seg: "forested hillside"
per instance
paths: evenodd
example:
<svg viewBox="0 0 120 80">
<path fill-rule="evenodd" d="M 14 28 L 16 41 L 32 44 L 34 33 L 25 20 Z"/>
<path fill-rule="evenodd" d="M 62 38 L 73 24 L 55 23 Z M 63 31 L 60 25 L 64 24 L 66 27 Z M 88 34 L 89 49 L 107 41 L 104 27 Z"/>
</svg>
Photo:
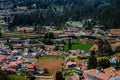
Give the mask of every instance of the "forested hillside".
<svg viewBox="0 0 120 80">
<path fill-rule="evenodd" d="M 105 28 L 120 28 L 120 15 L 119 17 L 120 11 L 120 0 L 8 0 L 13 2 L 15 6 L 27 6 L 29 10 L 30 9 L 32 8 L 31 6 L 32 4 L 36 4 L 36 8 L 37 10 L 31 13 L 27 14 L 19 14 L 15 15 L 13 23 L 10 24 L 11 26 L 22 25 L 20 24 L 25 25 L 54 25 L 58 26 L 60 25 L 64 25 L 65 22 L 69 20 L 74 20 L 78 21 L 80 20 L 87 19 L 91 18 L 97 20 L 101 25 L 105 25 Z"/>
</svg>

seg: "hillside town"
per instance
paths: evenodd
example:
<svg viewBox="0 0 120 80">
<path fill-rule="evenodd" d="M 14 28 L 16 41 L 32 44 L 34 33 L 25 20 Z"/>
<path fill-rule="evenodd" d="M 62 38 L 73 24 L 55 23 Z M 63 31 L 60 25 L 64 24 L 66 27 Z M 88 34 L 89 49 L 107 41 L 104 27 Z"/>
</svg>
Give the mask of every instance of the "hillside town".
<svg viewBox="0 0 120 80">
<path fill-rule="evenodd" d="M 54 71 L 62 71 L 62 73 L 66 79 L 67 80 L 111 80 L 120 79 L 120 75 L 119 66 L 117 66 L 119 63 L 119 50 L 120 42 L 119 35 L 120 37 L 119 31 L 120 33 L 119 29 L 110 29 L 108 33 L 105 33 L 105 31 L 101 29 L 95 29 L 94 32 L 93 32 L 86 30 L 82 27 L 82 23 L 80 23 L 80 26 L 75 22 L 73 26 L 71 25 L 67 28 L 69 29 L 57 30 L 49 26 L 44 26 L 44 28 L 38 29 L 35 32 L 35 29 L 30 27 L 21 27 L 16 30 L 16 32 L 8 32 L 5 34 L 12 34 L 17 33 L 26 34 L 30 34 L 34 31 L 34 34 L 45 35 L 41 37 L 45 41 L 39 40 L 41 38 L 24 38 L 16 37 L 8 39 L 1 38 L 0 53 L 0 60 L 1 70 L 7 73 L 7 74 L 20 75 L 25 75 L 30 77 L 34 75 L 35 79 L 42 80 L 54 80 L 55 78 L 55 73 Z M 107 57 L 109 56 L 103 56 L 106 55 L 110 55 L 109 53 L 107 54 L 107 53 L 103 55 L 101 54 L 99 52 L 99 44 L 93 40 L 97 40 L 97 38 L 103 38 L 103 39 L 111 41 L 110 43 L 111 49 L 114 53 L 115 52 L 113 56 Z M 97 55 L 99 59 L 103 60 L 108 60 L 110 65 L 104 66 L 108 63 L 102 63 L 98 62 L 98 68 L 92 68 L 88 69 L 89 61 L 88 61 L 92 53 L 92 51 L 95 51 L 96 57 Z M 44 67 L 44 65 L 47 65 L 47 61 L 46 64 L 43 61 L 42 65 L 40 60 L 44 59 L 47 60 L 47 58 L 53 59 L 57 61 L 60 61 L 59 64 L 56 63 L 54 64 L 50 61 L 48 66 Z M 57 69 L 58 69 L 52 71 L 49 65 L 54 68 L 54 66 L 52 65 L 58 65 L 61 68 Z M 104 32 L 101 34 L 98 32 L 99 31 Z M 46 68 L 47 70 L 53 72 L 46 72 Z M 87 49 L 88 45 L 90 47 Z M 116 51 L 117 49 L 118 47 L 118 52 Z M 97 64 L 93 65 L 95 66 L 96 65 L 97 67 Z M 2 35 L 3 37 L 3 32 Z"/>
<path fill-rule="evenodd" d="M 0 0 L 0 80 L 120 80 L 120 29 L 118 28 L 112 28 L 106 29 L 106 25 L 100 24 L 100 22 L 96 19 L 91 18 L 87 18 L 79 20 L 73 20 L 71 19 L 67 21 L 65 21 L 64 25 L 59 25 L 58 27 L 59 22 L 55 21 L 52 24 L 51 17 L 47 24 L 50 24 L 48 25 L 37 24 L 37 18 L 35 18 L 36 22 L 36 23 L 29 22 L 29 18 L 27 19 L 26 17 L 26 21 L 28 21 L 29 25 L 25 25 L 28 23 L 23 21 L 23 23 L 24 24 L 19 25 L 16 23 L 22 22 L 22 19 L 20 22 L 20 16 L 14 16 L 17 15 L 23 15 L 21 14 L 28 15 L 33 14 L 35 10 L 46 12 L 51 10 L 47 9 L 40 9 L 41 5 L 37 3 L 28 5 L 22 4 L 22 0 L 15 0 L 14 2 L 5 0 Z M 57 8 L 53 12 L 58 10 L 59 11 L 64 11 L 63 8 Z M 38 18 L 38 24 L 41 19 L 39 20 Z M 43 17 L 43 22 L 45 22 L 44 19 Z M 18 21 L 15 19 L 19 19 Z M 61 18 L 64 19 L 64 17 Z M 55 7 L 50 7 L 53 8 Z"/>
</svg>

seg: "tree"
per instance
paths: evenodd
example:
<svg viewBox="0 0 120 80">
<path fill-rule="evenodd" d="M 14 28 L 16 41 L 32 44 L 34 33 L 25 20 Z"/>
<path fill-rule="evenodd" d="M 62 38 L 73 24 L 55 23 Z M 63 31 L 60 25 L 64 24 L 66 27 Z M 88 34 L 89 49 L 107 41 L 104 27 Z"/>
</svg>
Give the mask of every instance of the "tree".
<svg viewBox="0 0 120 80">
<path fill-rule="evenodd" d="M 106 58 L 98 60 L 98 67 L 101 67 L 106 68 L 110 67 L 110 63 L 109 59 Z"/>
<path fill-rule="evenodd" d="M 0 80 L 11 80 L 8 75 L 9 74 L 7 74 L 1 70 L 1 67 L 0 69 L 0 73 L 1 77 L 0 75 Z"/>
<path fill-rule="evenodd" d="M 57 71 L 55 76 L 56 80 L 65 80 L 63 76 L 61 71 Z"/>
<path fill-rule="evenodd" d="M 87 68 L 89 69 L 93 69 L 97 68 L 97 60 L 95 56 L 93 55 L 91 56 L 90 56 L 88 60 L 88 64 Z"/>
<path fill-rule="evenodd" d="M 119 46 L 115 48 L 115 52 L 118 53 L 120 52 L 120 46 Z"/>
<path fill-rule="evenodd" d="M 96 44 L 97 42 L 98 49 L 100 54 L 103 53 L 103 45 L 104 43 L 102 39 L 100 38 L 98 38 Z"/>
<path fill-rule="evenodd" d="M 43 39 L 43 43 L 44 43 L 48 45 L 52 45 L 53 43 L 53 41 L 51 39 L 47 38 L 48 39 Z"/>
<path fill-rule="evenodd" d="M 50 71 L 46 68 L 43 69 L 43 70 L 45 74 L 48 74 L 49 72 Z"/>
<path fill-rule="evenodd" d="M 109 44 L 108 40 L 105 40 L 104 43 L 103 50 L 104 48 L 104 53 L 107 53 L 107 55 L 113 55 L 113 51 L 112 51 L 110 43 Z"/>
<path fill-rule="evenodd" d="M 28 53 L 32 53 L 33 52 L 32 48 L 29 48 L 28 51 Z"/>
<path fill-rule="evenodd" d="M 2 36 L 2 34 L 0 30 L 0 39 Z"/>
<path fill-rule="evenodd" d="M 23 5 L 28 7 L 28 9 L 31 9 L 33 7 L 30 5 L 35 4 L 36 4 L 36 7 L 37 11 L 32 11 L 29 15 L 25 13 L 14 15 L 14 19 L 12 23 L 13 26 L 22 25 L 38 25 L 38 24 L 43 26 L 44 25 L 51 25 L 58 26 L 63 25 L 69 20 L 74 20 L 79 21 L 83 19 L 93 18 L 100 22 L 100 24 L 105 25 L 105 29 L 112 28 L 119 28 L 120 22 L 119 24 L 120 19 L 120 15 L 119 17 L 120 11 L 120 0 L 102 0 L 104 1 L 98 0 L 65 0 L 20 0 L 20 3 L 19 0 L 8 0 L 12 3 L 14 3 L 13 6 L 15 9 L 17 5 L 19 6 L 23 6 Z M 91 29 L 93 26 L 93 24 L 89 23 L 87 23 L 85 27 L 87 29 Z M 58 7 L 53 7 L 53 5 L 55 5 Z M 39 9 L 41 10 L 38 10 Z"/>
<path fill-rule="evenodd" d="M 55 43 L 55 49 L 53 50 L 58 51 L 59 49 L 59 44 Z"/>
<path fill-rule="evenodd" d="M 44 37 L 43 42 L 48 45 L 52 45 L 53 43 L 54 42 L 50 39 L 55 39 L 55 38 L 54 34 L 50 32 L 51 33 L 46 33 Z"/>
<path fill-rule="evenodd" d="M 8 45 L 11 50 L 13 50 L 13 45 L 9 42 L 8 41 Z"/>
<path fill-rule="evenodd" d="M 113 55 L 113 51 L 112 51 L 110 43 L 105 39 L 98 38 L 97 43 L 98 47 L 99 55 L 110 55 L 108 56 Z"/>
<path fill-rule="evenodd" d="M 96 55 L 95 54 L 95 51 L 93 49 L 90 54 L 92 56 Z"/>
<path fill-rule="evenodd" d="M 30 76 L 26 78 L 30 79 L 28 80 L 36 80 L 35 76 Z"/>
<path fill-rule="evenodd" d="M 62 39 L 61 42 L 61 44 L 66 44 L 65 40 Z"/>
<path fill-rule="evenodd" d="M 47 38 L 51 39 L 55 39 L 54 33 L 53 33 L 49 32 L 51 33 L 46 33 L 44 37 L 44 39 L 49 39 Z"/>
<path fill-rule="evenodd" d="M 120 61 L 117 61 L 116 66 L 120 66 Z"/>
<path fill-rule="evenodd" d="M 72 38 L 68 39 L 68 49 L 71 50 L 72 48 L 72 39 L 70 39 Z"/>
<path fill-rule="evenodd" d="M 26 69 L 24 72 L 24 75 L 27 76 L 32 76 L 32 73 Z"/>
</svg>

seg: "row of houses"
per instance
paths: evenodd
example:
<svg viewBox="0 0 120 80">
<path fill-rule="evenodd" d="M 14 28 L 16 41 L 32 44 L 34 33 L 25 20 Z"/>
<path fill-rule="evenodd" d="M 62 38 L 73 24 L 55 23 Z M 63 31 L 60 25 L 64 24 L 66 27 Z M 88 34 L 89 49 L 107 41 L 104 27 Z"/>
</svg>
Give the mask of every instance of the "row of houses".
<svg viewBox="0 0 120 80">
<path fill-rule="evenodd" d="M 40 67 L 40 65 L 36 62 L 27 61 L 26 59 L 24 62 L 23 58 L 28 58 L 30 53 L 31 55 L 32 53 L 31 57 L 33 57 L 40 56 L 38 54 L 44 53 L 43 50 L 40 49 L 39 51 L 38 49 L 38 53 L 37 51 L 35 55 L 34 52 L 31 52 L 28 54 L 29 51 L 28 51 L 26 56 L 24 56 L 25 54 L 25 52 L 19 49 L 15 49 L 11 50 L 7 45 L 0 45 L 0 62 L 1 70 L 2 70 L 10 74 L 16 74 L 25 75 L 26 70 L 27 71 L 31 74 L 37 74 L 37 75 L 41 74 Z"/>
<path fill-rule="evenodd" d="M 66 78 L 66 80 L 120 80 L 120 67 L 116 66 L 109 67 L 104 69 L 102 67 L 96 68 L 98 69 L 93 69 L 87 70 L 87 62 L 83 62 L 79 65 L 78 66 L 76 62 L 72 60 L 67 57 L 66 57 L 65 61 L 66 59 L 66 67 L 67 69 L 63 71 L 63 74 L 67 72 L 71 73 L 72 71 L 73 75 L 71 76 Z M 109 58 L 111 65 L 112 65 L 117 63 L 118 61 L 119 60 L 115 57 L 114 57 L 110 59 Z"/>
<path fill-rule="evenodd" d="M 107 68 L 103 70 L 105 72 L 98 72 L 100 71 L 96 69 L 85 71 L 85 80 L 120 80 L 120 70 L 113 67 L 108 67 L 110 68 Z"/>
</svg>

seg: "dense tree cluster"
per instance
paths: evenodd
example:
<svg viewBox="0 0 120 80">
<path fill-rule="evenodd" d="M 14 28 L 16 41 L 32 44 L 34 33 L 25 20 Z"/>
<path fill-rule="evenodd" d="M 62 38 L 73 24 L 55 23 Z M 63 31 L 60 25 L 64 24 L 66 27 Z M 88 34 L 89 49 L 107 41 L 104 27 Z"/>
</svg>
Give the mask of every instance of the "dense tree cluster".
<svg viewBox="0 0 120 80">
<path fill-rule="evenodd" d="M 2 34 L 0 30 L 0 39 L 2 36 Z"/>
<path fill-rule="evenodd" d="M 68 39 L 68 50 L 71 50 L 72 48 L 72 39 L 70 39 L 72 38 Z"/>
<path fill-rule="evenodd" d="M 0 80 L 11 80 L 8 75 L 9 74 L 7 74 L 3 71 L 1 70 L 1 66 L 0 68 L 0 73 L 1 77 L 0 75 Z"/>
<path fill-rule="evenodd" d="M 19 25 L 50 25 L 54 25 L 58 26 L 63 25 L 66 21 L 71 20 L 79 20 L 91 18 L 96 20 L 100 22 L 98 23 L 106 26 L 105 27 L 106 29 L 111 28 L 119 28 L 120 26 L 120 15 L 119 17 L 120 11 L 120 0 L 87 0 L 8 0 L 11 1 L 18 6 L 26 6 L 29 8 L 27 9 L 32 9 L 32 5 L 35 4 L 36 4 L 36 9 L 38 9 L 38 11 L 35 11 L 31 13 L 26 14 L 18 14 L 14 15 L 14 20 L 12 24 L 10 24 L 14 26 Z"/>
<path fill-rule="evenodd" d="M 65 80 L 63 76 L 61 71 L 57 71 L 55 76 L 56 80 Z"/>
<path fill-rule="evenodd" d="M 54 34 L 50 32 L 51 33 L 46 33 L 43 39 L 43 43 L 44 43 L 48 45 L 52 45 L 53 43 L 54 42 L 50 39 L 55 39 L 55 38 Z"/>
<path fill-rule="evenodd" d="M 98 59 L 95 57 L 95 51 L 91 51 L 91 55 L 88 60 L 88 64 L 87 67 L 89 69 L 96 69 L 97 67 L 100 68 L 98 67 L 106 68 L 110 67 L 110 62 L 108 58 L 104 58 L 96 60 Z"/>
<path fill-rule="evenodd" d="M 109 59 L 106 58 L 98 60 L 98 64 L 97 62 L 98 67 L 101 67 L 106 68 L 110 67 L 110 63 Z"/>
<path fill-rule="evenodd" d="M 95 56 L 95 52 L 93 51 L 92 50 L 91 55 L 88 60 L 88 63 L 87 68 L 89 69 L 93 69 L 97 68 L 97 58 Z"/>
<path fill-rule="evenodd" d="M 115 48 L 115 52 L 118 53 L 120 52 L 120 46 L 119 46 Z"/>
<path fill-rule="evenodd" d="M 96 42 L 98 46 L 99 55 L 102 55 L 100 56 L 105 55 L 109 56 L 114 54 L 114 53 L 109 42 L 108 41 L 104 39 L 98 38 L 98 41 Z"/>
<path fill-rule="evenodd" d="M 16 14 L 14 15 L 14 19 L 11 25 L 13 26 L 24 25 L 43 25 L 41 26 L 45 25 L 48 25 L 53 26 L 51 25 L 57 26 L 62 25 L 66 22 L 66 18 L 64 17 L 65 15 L 64 14 L 60 12 L 56 12 L 52 10 L 39 10 L 25 14 L 24 13 L 22 14 Z"/>
<path fill-rule="evenodd" d="M 48 39 L 47 38 L 51 39 L 55 39 L 54 33 L 50 32 L 49 32 L 45 34 L 44 39 Z"/>
</svg>

